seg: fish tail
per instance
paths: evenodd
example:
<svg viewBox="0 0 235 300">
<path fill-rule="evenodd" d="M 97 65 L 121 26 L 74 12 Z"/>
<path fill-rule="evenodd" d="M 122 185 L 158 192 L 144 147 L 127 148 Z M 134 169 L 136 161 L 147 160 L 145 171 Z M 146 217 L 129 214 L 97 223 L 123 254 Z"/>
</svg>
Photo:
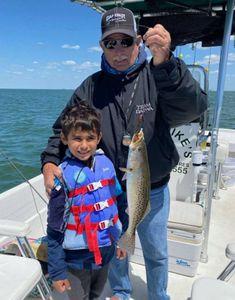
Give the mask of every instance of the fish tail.
<svg viewBox="0 0 235 300">
<path fill-rule="evenodd" d="M 120 239 L 118 243 L 118 245 L 122 248 L 123 248 L 131 255 L 135 254 L 134 253 L 135 247 L 135 232 L 133 233 L 129 233 L 131 232 L 126 231 Z"/>
</svg>

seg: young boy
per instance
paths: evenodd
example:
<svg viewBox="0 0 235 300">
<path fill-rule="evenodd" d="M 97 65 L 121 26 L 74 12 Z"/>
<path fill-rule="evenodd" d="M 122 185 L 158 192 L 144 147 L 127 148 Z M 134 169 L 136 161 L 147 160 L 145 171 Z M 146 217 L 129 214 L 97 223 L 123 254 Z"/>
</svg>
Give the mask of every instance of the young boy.
<svg viewBox="0 0 235 300">
<path fill-rule="evenodd" d="M 48 224 L 47 228 L 48 242 L 48 262 L 49 274 L 56 290 L 62 293 L 67 290 L 68 296 L 70 300 L 84 299 L 89 300 L 98 299 L 102 292 L 107 278 L 108 265 L 114 254 L 116 244 L 122 232 L 122 226 L 119 220 L 116 202 L 123 194 L 112 163 L 97 146 L 101 138 L 100 116 L 95 110 L 87 105 L 85 101 L 81 101 L 78 105 L 65 109 L 61 119 L 62 132 L 61 137 L 62 142 L 68 146 L 65 159 L 60 166 L 62 173 L 63 180 L 56 182 L 48 206 Z M 117 256 L 121 259 L 125 257 L 125 251 L 117 248 Z"/>
</svg>

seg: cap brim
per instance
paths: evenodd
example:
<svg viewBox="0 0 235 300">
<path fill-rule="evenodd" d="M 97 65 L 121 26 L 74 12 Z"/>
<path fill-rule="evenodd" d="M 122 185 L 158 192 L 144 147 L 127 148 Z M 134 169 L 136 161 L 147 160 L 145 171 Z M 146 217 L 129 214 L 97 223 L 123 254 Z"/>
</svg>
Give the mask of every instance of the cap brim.
<svg viewBox="0 0 235 300">
<path fill-rule="evenodd" d="M 115 33 L 122 33 L 132 37 L 136 37 L 137 36 L 136 32 L 135 32 L 132 30 L 117 28 L 115 29 L 113 29 L 103 33 L 102 37 L 102 41 L 103 40 L 109 36 Z"/>
</svg>

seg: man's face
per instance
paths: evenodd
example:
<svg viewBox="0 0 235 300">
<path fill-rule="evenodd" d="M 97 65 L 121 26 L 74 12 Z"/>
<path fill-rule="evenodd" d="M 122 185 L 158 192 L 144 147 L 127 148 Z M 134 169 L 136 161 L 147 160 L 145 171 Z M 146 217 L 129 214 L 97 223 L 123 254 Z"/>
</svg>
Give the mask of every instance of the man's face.
<svg viewBox="0 0 235 300">
<path fill-rule="evenodd" d="M 133 65 L 138 55 L 139 51 L 139 45 L 141 41 L 141 37 L 139 35 L 138 37 L 134 39 L 129 36 L 126 35 L 121 33 L 116 33 L 109 36 L 103 41 L 100 42 L 100 45 L 104 53 L 106 59 L 110 65 L 112 67 L 118 71 L 124 71 L 128 69 L 131 65 Z"/>
</svg>

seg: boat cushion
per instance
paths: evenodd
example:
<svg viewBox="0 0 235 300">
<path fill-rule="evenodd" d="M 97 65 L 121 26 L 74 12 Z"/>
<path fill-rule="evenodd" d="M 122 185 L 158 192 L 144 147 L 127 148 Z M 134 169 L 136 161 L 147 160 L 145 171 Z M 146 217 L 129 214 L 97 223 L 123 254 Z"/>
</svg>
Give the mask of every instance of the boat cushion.
<svg viewBox="0 0 235 300">
<path fill-rule="evenodd" d="M 0 254 L 0 289 L 1 299 L 14 300 L 21 300 L 25 298 L 31 291 L 39 281 L 42 275 L 41 265 L 37 260 L 30 258 L 16 256 L 10 255 Z"/>
<path fill-rule="evenodd" d="M 23 237 L 25 236 L 29 233 L 30 229 L 30 225 L 24 222 L 14 221 L 5 219 L 1 219 L 0 222 L 0 234 L 4 236 L 14 237 L 18 236 L 19 237 Z"/>
<path fill-rule="evenodd" d="M 199 205 L 195 203 L 192 203 L 173 200 L 170 205 L 170 212 L 168 222 L 168 229 L 177 229 L 190 232 L 196 233 L 200 233 L 202 232 L 203 222 L 203 208 Z"/>
<path fill-rule="evenodd" d="M 193 284 L 192 290 L 191 293 L 191 300 L 230 300 L 235 299 L 235 286 L 233 285 L 223 281 L 210 278 L 198 278 Z"/>
</svg>

